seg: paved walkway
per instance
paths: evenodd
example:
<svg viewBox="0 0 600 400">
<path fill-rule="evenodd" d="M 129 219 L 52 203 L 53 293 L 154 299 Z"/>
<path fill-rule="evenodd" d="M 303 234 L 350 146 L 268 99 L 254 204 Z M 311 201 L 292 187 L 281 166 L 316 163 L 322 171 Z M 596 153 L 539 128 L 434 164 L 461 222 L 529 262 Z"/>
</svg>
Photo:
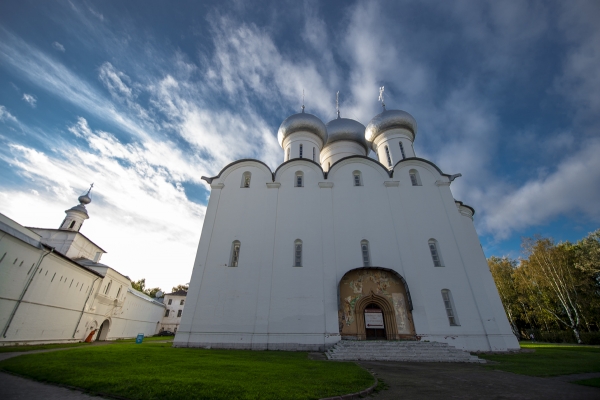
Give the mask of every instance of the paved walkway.
<svg viewBox="0 0 600 400">
<path fill-rule="evenodd" d="M 538 399 L 575 399 L 579 400 L 594 399 L 600 399 L 600 389 L 573 384 L 568 381 L 600 377 L 600 373 L 584 374 L 547 378 L 534 377 L 487 369 L 481 365 L 458 363 L 430 363 L 384 362 L 371 361 L 358 363 L 374 373 L 376 377 L 384 382 L 389 388 L 373 395 L 373 399 L 382 400 L 413 399 L 509 399 L 513 400 Z"/>
</svg>

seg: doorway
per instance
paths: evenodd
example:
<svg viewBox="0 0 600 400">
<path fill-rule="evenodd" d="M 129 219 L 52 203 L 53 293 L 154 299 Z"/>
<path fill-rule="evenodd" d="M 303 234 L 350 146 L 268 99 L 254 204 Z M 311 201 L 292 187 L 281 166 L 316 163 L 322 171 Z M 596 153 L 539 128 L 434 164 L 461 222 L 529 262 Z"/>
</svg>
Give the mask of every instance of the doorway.
<svg viewBox="0 0 600 400">
<path fill-rule="evenodd" d="M 97 338 L 97 340 L 102 341 L 106 340 L 109 330 L 109 324 L 110 324 L 108 320 L 105 320 L 100 327 Z"/>
<path fill-rule="evenodd" d="M 377 304 L 373 303 L 369 303 L 364 310 L 365 332 L 367 340 L 386 340 L 387 338 L 385 326 L 384 315 L 383 311 Z"/>
</svg>

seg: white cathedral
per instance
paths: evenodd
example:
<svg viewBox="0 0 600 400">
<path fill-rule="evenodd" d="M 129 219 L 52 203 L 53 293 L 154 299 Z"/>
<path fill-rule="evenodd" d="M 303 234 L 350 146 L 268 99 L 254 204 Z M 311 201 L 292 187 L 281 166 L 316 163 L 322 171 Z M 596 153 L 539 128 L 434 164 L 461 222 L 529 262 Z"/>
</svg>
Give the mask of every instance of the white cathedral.
<svg viewBox="0 0 600 400">
<path fill-rule="evenodd" d="M 182 321 L 173 344 L 178 347 L 193 347 L 290 350 L 326 350 L 341 340 L 416 340 L 447 343 L 459 349 L 475 351 L 503 351 L 520 348 L 511 330 L 473 224 L 474 209 L 453 198 L 450 185 L 458 175 L 446 175 L 431 161 L 416 157 L 413 146 L 417 131 L 416 120 L 404 110 L 384 111 L 372 119 L 367 127 L 354 120 L 338 117 L 325 125 L 318 117 L 304 112 L 288 117 L 279 127 L 278 138 L 285 160 L 274 172 L 260 160 L 244 159 L 228 164 L 216 177 L 204 178 L 210 185 L 211 191 Z M 379 160 L 367 156 L 372 148 Z"/>
</svg>

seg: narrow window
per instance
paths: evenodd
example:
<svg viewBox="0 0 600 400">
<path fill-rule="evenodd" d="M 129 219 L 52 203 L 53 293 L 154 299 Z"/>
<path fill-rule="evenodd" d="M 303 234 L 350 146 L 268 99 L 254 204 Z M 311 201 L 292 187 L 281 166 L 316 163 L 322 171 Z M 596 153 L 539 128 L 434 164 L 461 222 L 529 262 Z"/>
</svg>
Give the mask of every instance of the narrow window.
<svg viewBox="0 0 600 400">
<path fill-rule="evenodd" d="M 180 303 L 180 305 L 184 305 L 184 300 L 181 300 Z"/>
<path fill-rule="evenodd" d="M 401 153 L 402 159 L 405 159 L 406 158 L 404 150 L 403 143 L 401 142 L 399 142 L 400 149 Z"/>
<path fill-rule="evenodd" d="M 104 293 L 106 295 L 108 295 L 111 287 L 112 281 L 110 281 L 107 286 Z"/>
<path fill-rule="evenodd" d="M 411 184 L 414 186 L 421 186 L 421 181 L 418 173 L 419 172 L 414 169 L 412 169 L 409 171 L 409 175 L 411 180 Z"/>
<path fill-rule="evenodd" d="M 232 247 L 230 263 L 229 267 L 238 267 L 239 259 L 240 246 L 240 242 L 236 240 L 232 243 Z"/>
<path fill-rule="evenodd" d="M 73 228 L 75 224 L 75 221 L 72 221 L 69 227 L 69 229 Z"/>
<path fill-rule="evenodd" d="M 181 317 L 182 313 L 182 310 L 178 310 L 177 317 Z"/>
<path fill-rule="evenodd" d="M 299 158 L 303 158 L 303 146 L 301 143 L 299 146 Z"/>
<path fill-rule="evenodd" d="M 385 146 L 385 150 L 388 164 L 389 167 L 392 167 L 392 162 L 388 146 Z"/>
<path fill-rule="evenodd" d="M 359 171 L 354 171 L 353 174 L 353 182 L 354 186 L 362 186 L 361 172 Z"/>
<path fill-rule="evenodd" d="M 437 241 L 434 239 L 430 239 L 428 243 L 433 262 L 435 267 L 442 267 L 444 266 L 442 262 L 441 256 L 439 251 Z"/>
<path fill-rule="evenodd" d="M 116 298 L 119 298 L 120 292 L 121 292 L 122 286 L 120 286 L 117 293 Z"/>
<path fill-rule="evenodd" d="M 363 264 L 363 266 L 370 266 L 370 260 L 369 247 L 369 243 L 367 240 L 363 240 L 362 242 L 361 240 L 361 249 Z"/>
<path fill-rule="evenodd" d="M 168 301 L 168 305 L 171 305 L 172 303 L 172 299 L 169 299 Z"/>
<path fill-rule="evenodd" d="M 14 266 L 18 260 L 18 258 L 15 258 L 14 262 L 13 263 Z"/>
<path fill-rule="evenodd" d="M 331 167 L 331 163 L 329 162 L 328 161 L 328 166 L 327 170 L 329 171 Z"/>
<path fill-rule="evenodd" d="M 457 316 L 454 310 L 454 306 L 450 290 L 444 288 L 441 292 L 444 304 L 449 321 L 450 326 L 457 326 L 459 325 Z"/>
<path fill-rule="evenodd" d="M 165 313 L 165 317 L 169 317 L 170 310 L 167 309 Z"/>
<path fill-rule="evenodd" d="M 298 239 L 294 243 L 294 267 L 301 267 L 302 265 L 302 241 Z"/>
<path fill-rule="evenodd" d="M 20 268 L 22 266 L 24 261 L 22 260 L 19 265 Z"/>
<path fill-rule="evenodd" d="M 242 180 L 241 185 L 242 188 L 250 188 L 251 174 L 250 172 L 244 172 L 242 176 Z"/>
<path fill-rule="evenodd" d="M 290 157 L 290 149 L 289 146 L 287 150 L 286 161 L 289 161 Z"/>
<path fill-rule="evenodd" d="M 6 251 L 0 259 L 0 263 L 3 261 L 7 253 L 6 254 Z"/>
<path fill-rule="evenodd" d="M 312 149 L 312 160 L 315 161 L 316 161 L 316 151 L 314 146 Z"/>
<path fill-rule="evenodd" d="M 52 276 L 51 282 L 53 282 L 53 280 L 55 277 L 56 273 L 54 273 L 53 278 Z"/>
<path fill-rule="evenodd" d="M 302 171 L 298 171 L 295 175 L 295 187 L 303 187 L 303 173 Z"/>
</svg>

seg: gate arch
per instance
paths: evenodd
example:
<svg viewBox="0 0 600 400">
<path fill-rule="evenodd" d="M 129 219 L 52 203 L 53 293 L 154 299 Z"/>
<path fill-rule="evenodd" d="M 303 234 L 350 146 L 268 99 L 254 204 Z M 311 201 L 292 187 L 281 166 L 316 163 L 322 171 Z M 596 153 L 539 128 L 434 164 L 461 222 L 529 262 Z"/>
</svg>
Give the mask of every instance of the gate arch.
<svg viewBox="0 0 600 400">
<path fill-rule="evenodd" d="M 383 312 L 386 337 L 388 340 L 409 339 L 415 339 L 416 337 L 412 315 L 412 302 L 406 281 L 403 277 L 393 270 L 375 267 L 364 267 L 351 270 L 345 273 L 338 285 L 338 294 L 339 308 L 338 313 L 340 334 L 343 339 L 351 339 L 366 340 L 366 330 L 364 316 L 365 308 L 371 303 L 377 305 Z"/>
</svg>

